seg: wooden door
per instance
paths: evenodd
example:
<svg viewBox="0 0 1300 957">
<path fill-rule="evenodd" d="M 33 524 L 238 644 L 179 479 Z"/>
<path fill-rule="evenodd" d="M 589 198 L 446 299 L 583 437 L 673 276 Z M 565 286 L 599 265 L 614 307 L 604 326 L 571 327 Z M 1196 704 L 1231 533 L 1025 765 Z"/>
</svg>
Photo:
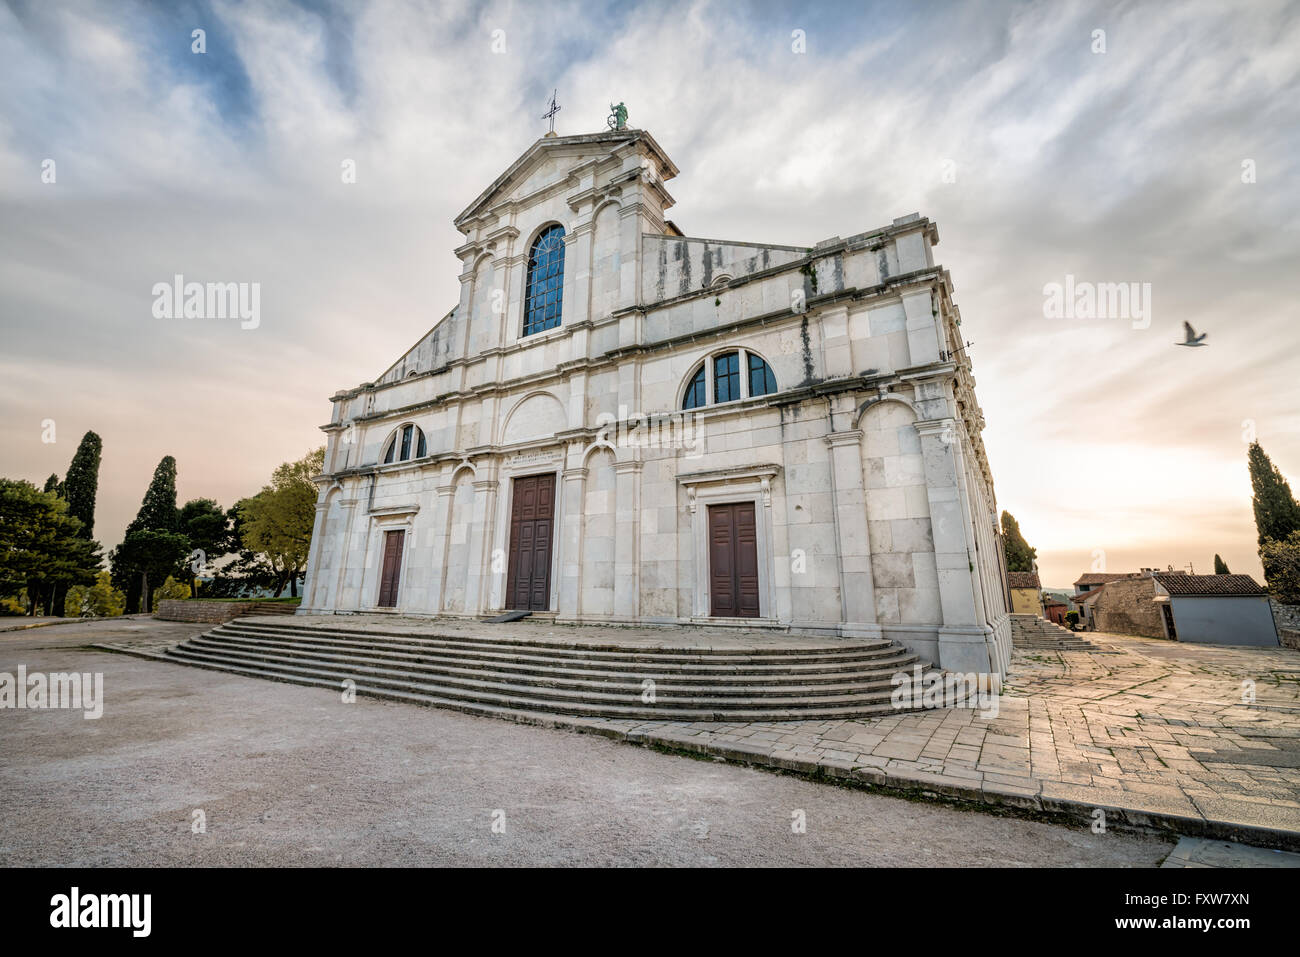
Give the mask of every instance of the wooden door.
<svg viewBox="0 0 1300 957">
<path fill-rule="evenodd" d="M 385 536 L 378 607 L 396 607 L 397 601 L 404 541 L 405 530 L 386 531 Z"/>
<path fill-rule="evenodd" d="M 760 613 L 755 513 L 753 502 L 709 506 L 710 614 L 716 617 L 758 617 Z"/>
<path fill-rule="evenodd" d="M 550 602 L 550 574 L 556 476 L 552 474 L 516 478 L 513 483 L 505 608 L 509 610 L 548 610 Z"/>
</svg>

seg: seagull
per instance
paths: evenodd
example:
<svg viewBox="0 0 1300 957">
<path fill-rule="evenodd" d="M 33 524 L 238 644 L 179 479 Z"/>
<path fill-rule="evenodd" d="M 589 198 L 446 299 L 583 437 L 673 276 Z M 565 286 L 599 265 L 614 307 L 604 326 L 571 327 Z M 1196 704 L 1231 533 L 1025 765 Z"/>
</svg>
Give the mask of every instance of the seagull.
<svg viewBox="0 0 1300 957">
<path fill-rule="evenodd" d="M 1190 323 L 1185 321 L 1184 323 L 1185 335 L 1185 341 L 1174 343 L 1177 345 L 1191 347 L 1198 347 L 1206 345 L 1204 341 L 1209 333 L 1202 333 L 1198 336 Z"/>
</svg>

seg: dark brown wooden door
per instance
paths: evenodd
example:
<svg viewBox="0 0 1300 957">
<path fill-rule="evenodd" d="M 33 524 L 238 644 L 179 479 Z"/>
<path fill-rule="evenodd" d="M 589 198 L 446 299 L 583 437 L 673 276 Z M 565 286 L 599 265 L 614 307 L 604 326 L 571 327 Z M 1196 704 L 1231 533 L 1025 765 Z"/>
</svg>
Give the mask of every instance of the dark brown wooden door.
<svg viewBox="0 0 1300 957">
<path fill-rule="evenodd" d="M 513 485 L 505 609 L 510 610 L 545 610 L 549 609 L 551 556 L 555 489 L 555 474 L 515 478 Z"/>
<path fill-rule="evenodd" d="M 709 506 L 710 604 L 710 615 L 717 617 L 759 617 L 759 595 L 755 511 L 753 503 Z"/>
<path fill-rule="evenodd" d="M 401 530 L 385 532 L 384 551 L 378 603 L 378 607 L 396 607 L 405 532 Z"/>
</svg>

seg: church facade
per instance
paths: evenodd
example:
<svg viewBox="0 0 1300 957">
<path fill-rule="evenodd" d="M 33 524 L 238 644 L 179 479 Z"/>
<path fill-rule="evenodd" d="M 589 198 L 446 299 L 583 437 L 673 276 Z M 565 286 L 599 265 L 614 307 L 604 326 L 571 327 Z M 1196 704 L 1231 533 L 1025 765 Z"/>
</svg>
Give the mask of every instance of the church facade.
<svg viewBox="0 0 1300 957">
<path fill-rule="evenodd" d="M 1011 653 L 1008 602 L 992 479 L 981 436 L 983 425 L 947 271 L 935 263 L 936 224 L 914 213 L 867 232 L 801 247 L 692 238 L 665 217 L 674 202 L 665 185 L 679 170 L 646 130 L 618 129 L 590 135 L 544 136 L 459 214 L 460 302 L 378 379 L 334 395 L 302 613 L 376 613 L 477 617 L 517 608 L 571 622 L 763 627 L 814 634 L 894 639 L 949 670 L 1004 673 Z"/>
</svg>

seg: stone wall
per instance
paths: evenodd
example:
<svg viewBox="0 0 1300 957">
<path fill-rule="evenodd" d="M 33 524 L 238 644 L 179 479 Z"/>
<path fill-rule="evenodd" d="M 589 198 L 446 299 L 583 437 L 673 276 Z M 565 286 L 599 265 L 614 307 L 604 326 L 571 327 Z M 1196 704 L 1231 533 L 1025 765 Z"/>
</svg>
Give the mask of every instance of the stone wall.
<svg viewBox="0 0 1300 957">
<path fill-rule="evenodd" d="M 1154 579 L 1144 576 L 1130 579 L 1122 579 L 1106 584 L 1101 595 L 1094 599 L 1092 616 L 1096 632 L 1161 638 L 1165 637 L 1160 606 L 1154 602 Z"/>
<path fill-rule="evenodd" d="M 191 600 L 161 600 L 154 617 L 161 620 L 219 624 L 247 614 L 258 601 L 238 602 Z"/>
<path fill-rule="evenodd" d="M 1295 650 L 1300 651 L 1300 630 L 1285 628 L 1278 630 L 1279 640 L 1282 646 Z"/>
<path fill-rule="evenodd" d="M 1283 629 L 1300 631 L 1300 605 L 1292 605 L 1282 604 L 1274 599 L 1270 599 L 1270 606 L 1277 629 L 1280 633 Z"/>
</svg>

